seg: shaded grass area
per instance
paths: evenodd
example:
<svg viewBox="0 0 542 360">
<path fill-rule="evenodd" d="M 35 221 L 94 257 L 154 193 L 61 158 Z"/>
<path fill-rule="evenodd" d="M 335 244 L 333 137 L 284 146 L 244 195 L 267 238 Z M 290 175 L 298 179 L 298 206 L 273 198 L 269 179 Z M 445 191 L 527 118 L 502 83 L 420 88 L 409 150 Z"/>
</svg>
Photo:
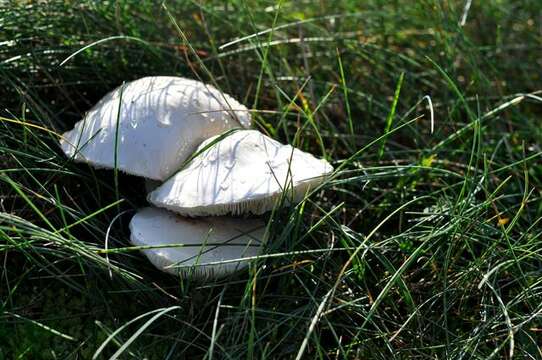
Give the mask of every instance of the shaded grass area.
<svg viewBox="0 0 542 360">
<path fill-rule="evenodd" d="M 163 5 L 133 1 L 29 4 L 14 2 L 0 7 L 0 263 L 0 358 L 64 358 L 120 355 L 124 358 L 400 358 L 541 358 L 542 328 L 542 146 L 542 3 L 538 1 L 408 1 L 347 0 L 335 2 L 297 1 L 167 2 Z M 114 249 L 129 247 L 127 224 L 135 209 L 146 205 L 143 179 L 120 175 L 117 192 L 113 173 L 68 161 L 57 146 L 58 134 L 71 128 L 98 99 L 123 82 L 149 75 L 178 75 L 213 83 L 254 109 L 255 128 L 329 160 L 337 170 L 320 191 L 296 207 L 268 215 L 272 235 L 265 254 L 245 272 L 216 282 L 185 282 L 158 272 L 136 251 Z"/>
</svg>

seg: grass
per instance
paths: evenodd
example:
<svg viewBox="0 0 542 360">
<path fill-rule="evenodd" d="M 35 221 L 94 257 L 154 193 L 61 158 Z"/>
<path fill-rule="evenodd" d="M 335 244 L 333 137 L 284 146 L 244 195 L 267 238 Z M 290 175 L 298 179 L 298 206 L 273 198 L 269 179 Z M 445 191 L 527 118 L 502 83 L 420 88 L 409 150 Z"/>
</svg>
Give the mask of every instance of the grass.
<svg viewBox="0 0 542 360">
<path fill-rule="evenodd" d="M 183 358 L 450 359 L 542 358 L 542 59 L 542 3 L 537 0 L 508 1 L 366 0 L 280 2 L 255 1 L 167 1 L 164 6 L 154 2 L 6 2 L 0 9 L 0 264 L 0 359 L 49 359 L 107 357 L 165 359 Z M 142 179 L 69 162 L 57 147 L 58 134 L 69 129 L 104 94 L 120 84 L 147 75 L 181 75 L 213 83 L 254 109 L 255 127 L 279 140 L 327 158 L 337 170 L 324 186 L 298 206 L 268 215 L 272 238 L 264 254 L 247 272 L 214 282 L 185 282 L 157 271 L 129 245 L 127 224 L 135 209 L 146 205 Z"/>
</svg>

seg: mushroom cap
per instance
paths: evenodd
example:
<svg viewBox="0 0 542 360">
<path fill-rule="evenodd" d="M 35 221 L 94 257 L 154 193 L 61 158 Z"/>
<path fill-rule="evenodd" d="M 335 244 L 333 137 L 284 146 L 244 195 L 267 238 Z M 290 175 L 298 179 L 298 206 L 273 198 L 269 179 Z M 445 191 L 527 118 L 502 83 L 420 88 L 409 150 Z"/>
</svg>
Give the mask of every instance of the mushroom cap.
<svg viewBox="0 0 542 360">
<path fill-rule="evenodd" d="M 157 180 L 164 180 L 178 169 L 202 141 L 231 129 L 250 126 L 251 118 L 247 108 L 228 95 L 211 86 L 198 81 L 177 77 L 156 76 L 142 78 L 128 83 L 115 89 L 100 100 L 71 131 L 64 133 L 60 143 L 64 153 L 77 161 L 84 162 L 103 168 L 113 168 L 115 164 L 115 144 L 117 141 L 117 168 L 127 173 Z M 119 122 L 117 131 L 117 117 Z"/>
<path fill-rule="evenodd" d="M 333 169 L 327 161 L 318 159 L 312 155 L 288 145 L 284 145 L 254 130 L 237 131 L 212 145 L 214 138 L 209 139 L 200 145 L 198 152 L 203 151 L 192 160 L 188 166 L 177 173 L 167 181 L 149 194 L 147 198 L 150 203 L 187 216 L 201 216 L 248 213 L 261 214 L 272 209 L 285 192 L 284 199 L 286 203 L 296 203 L 302 200 L 309 188 L 313 188 L 320 184 Z"/>
<path fill-rule="evenodd" d="M 227 275 L 248 266 L 248 260 L 230 261 L 247 257 L 257 256 L 265 239 L 265 223 L 260 219 L 245 219 L 228 217 L 190 218 L 184 218 L 163 209 L 148 207 L 140 210 L 134 216 L 129 225 L 131 233 L 131 242 L 137 246 L 162 246 L 171 244 L 175 247 L 162 247 L 142 250 L 151 263 L 159 269 L 168 273 L 199 278 L 218 277 Z M 230 262 L 220 264 L 219 262 L 229 260 Z M 178 244 L 187 245 L 179 248 Z"/>
</svg>

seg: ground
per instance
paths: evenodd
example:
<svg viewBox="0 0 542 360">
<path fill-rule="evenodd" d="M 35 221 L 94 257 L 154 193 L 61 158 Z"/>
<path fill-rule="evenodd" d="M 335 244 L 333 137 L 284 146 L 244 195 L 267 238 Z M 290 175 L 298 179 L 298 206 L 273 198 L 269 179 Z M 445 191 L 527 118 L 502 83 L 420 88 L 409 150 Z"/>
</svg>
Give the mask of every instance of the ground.
<svg viewBox="0 0 542 360">
<path fill-rule="evenodd" d="M 141 359 L 209 358 L 434 359 L 542 358 L 542 3 L 538 0 L 439 1 L 435 0 L 229 1 L 108 2 L 14 1 L 0 4 L 0 359 L 119 357 Z M 184 76 L 215 84 L 254 110 L 254 127 L 278 140 L 327 159 L 337 169 L 320 190 L 299 205 L 266 215 L 272 234 L 263 256 L 246 271 L 220 280 L 188 281 L 160 273 L 129 245 L 128 223 L 135 209 L 146 205 L 143 179 L 108 170 L 98 170 L 68 160 L 57 145 L 58 135 L 71 128 L 97 100 L 121 83 L 149 75 Z"/>
</svg>

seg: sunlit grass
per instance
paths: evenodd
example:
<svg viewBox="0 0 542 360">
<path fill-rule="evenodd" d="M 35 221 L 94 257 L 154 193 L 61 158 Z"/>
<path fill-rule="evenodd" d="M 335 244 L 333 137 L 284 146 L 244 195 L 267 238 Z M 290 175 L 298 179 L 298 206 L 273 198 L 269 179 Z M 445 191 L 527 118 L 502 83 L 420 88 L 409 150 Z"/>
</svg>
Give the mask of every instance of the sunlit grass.
<svg viewBox="0 0 542 360">
<path fill-rule="evenodd" d="M 541 1 L 408 1 L 346 0 L 287 2 L 258 1 L 141 3 L 133 1 L 30 4 L 17 2 L 0 7 L 0 264 L 0 358 L 33 358 L 175 358 L 395 358 L 541 358 L 542 328 L 542 62 Z M 135 210 L 146 205 L 144 182 L 139 178 L 71 162 L 62 154 L 57 141 L 101 97 L 124 82 L 148 75 L 186 76 L 214 84 L 252 108 L 256 129 L 331 161 L 337 171 L 299 206 L 267 214 L 271 238 L 263 255 L 254 261 L 248 271 L 217 281 L 185 282 L 155 270 L 129 241 L 128 223 Z"/>
</svg>

